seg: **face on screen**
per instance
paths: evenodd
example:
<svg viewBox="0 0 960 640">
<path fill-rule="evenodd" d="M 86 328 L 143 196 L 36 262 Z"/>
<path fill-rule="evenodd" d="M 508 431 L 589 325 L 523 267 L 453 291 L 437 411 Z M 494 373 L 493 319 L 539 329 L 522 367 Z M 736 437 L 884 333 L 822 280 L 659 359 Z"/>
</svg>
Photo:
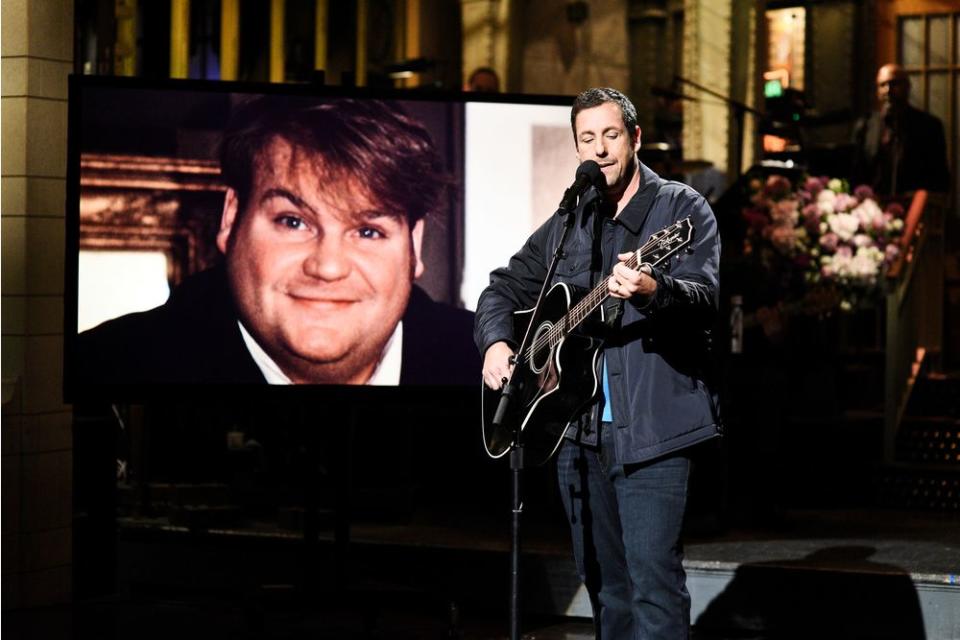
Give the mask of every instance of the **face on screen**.
<svg viewBox="0 0 960 640">
<path fill-rule="evenodd" d="M 633 176 L 636 163 L 636 154 L 640 146 L 640 132 L 638 127 L 633 137 L 626 129 L 620 108 L 617 104 L 608 102 L 580 111 L 575 118 L 576 132 L 577 155 L 579 162 L 593 160 L 599 164 L 604 175 L 608 190 L 614 192 L 622 190 Z"/>
<path fill-rule="evenodd" d="M 230 284 L 243 324 L 262 347 L 294 382 L 364 384 L 373 372 L 385 346 L 406 308 L 413 281 L 424 269 L 420 258 L 423 220 L 410 226 L 406 217 L 389 211 L 375 202 L 359 179 L 332 180 L 323 168 L 323 159 L 277 138 L 260 154 L 248 200 L 241 204 L 232 190 L 227 193 L 217 245 L 226 255 Z"/>
</svg>

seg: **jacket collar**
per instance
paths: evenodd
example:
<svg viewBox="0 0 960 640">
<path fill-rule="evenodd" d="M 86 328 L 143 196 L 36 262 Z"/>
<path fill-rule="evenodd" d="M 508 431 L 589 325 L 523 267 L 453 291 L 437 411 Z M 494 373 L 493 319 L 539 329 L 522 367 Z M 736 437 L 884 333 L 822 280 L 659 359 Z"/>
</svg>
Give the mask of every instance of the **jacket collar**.
<svg viewBox="0 0 960 640">
<path fill-rule="evenodd" d="M 629 230 L 631 234 L 637 235 L 642 228 L 657 192 L 664 181 L 653 171 L 638 160 L 641 182 L 640 186 L 630 201 L 617 218 L 617 221 Z"/>
</svg>

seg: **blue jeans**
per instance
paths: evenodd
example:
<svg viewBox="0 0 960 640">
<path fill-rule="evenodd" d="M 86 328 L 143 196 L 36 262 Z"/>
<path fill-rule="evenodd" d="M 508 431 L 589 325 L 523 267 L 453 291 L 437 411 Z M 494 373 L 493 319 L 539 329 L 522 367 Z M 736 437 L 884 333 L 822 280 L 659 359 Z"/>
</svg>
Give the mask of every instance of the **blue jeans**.
<svg viewBox="0 0 960 640">
<path fill-rule="evenodd" d="M 690 598 L 686 588 L 681 531 L 687 497 L 687 484 L 690 462 L 684 454 L 676 454 L 649 462 L 629 465 L 609 465 L 603 453 L 612 448 L 612 425 L 604 423 L 601 428 L 599 452 L 566 440 L 558 456 L 558 477 L 564 506 L 571 528 L 576 566 L 589 594 L 592 607 L 596 637 L 603 640 L 689 638 Z"/>
</svg>

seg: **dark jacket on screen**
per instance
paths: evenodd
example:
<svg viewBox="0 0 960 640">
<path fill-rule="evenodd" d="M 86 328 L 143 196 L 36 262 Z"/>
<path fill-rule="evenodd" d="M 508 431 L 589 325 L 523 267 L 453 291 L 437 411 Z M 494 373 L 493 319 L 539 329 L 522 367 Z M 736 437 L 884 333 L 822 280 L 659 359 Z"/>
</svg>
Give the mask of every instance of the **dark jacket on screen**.
<svg viewBox="0 0 960 640">
<path fill-rule="evenodd" d="M 76 361 L 77 385 L 212 384 L 265 384 L 265 379 L 247 349 L 238 327 L 237 315 L 224 270 L 217 268 L 196 274 L 177 287 L 164 305 L 145 312 L 132 313 L 104 323 L 78 335 Z M 479 357 L 470 339 L 473 323 L 473 313 L 432 301 L 424 291 L 414 285 L 404 318 L 401 375 L 401 384 L 476 384 L 480 378 Z"/>
</svg>

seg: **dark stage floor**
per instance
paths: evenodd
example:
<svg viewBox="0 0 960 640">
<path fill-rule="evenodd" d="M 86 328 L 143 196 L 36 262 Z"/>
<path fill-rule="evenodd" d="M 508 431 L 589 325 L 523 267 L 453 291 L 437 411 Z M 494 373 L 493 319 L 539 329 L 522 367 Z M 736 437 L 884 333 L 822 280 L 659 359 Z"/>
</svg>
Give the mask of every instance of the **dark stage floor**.
<svg viewBox="0 0 960 640">
<path fill-rule="evenodd" d="M 280 638 L 507 638 L 508 532 L 502 523 L 458 513 L 417 512 L 404 524 L 358 523 L 352 527 L 350 548 L 337 547 L 328 532 L 308 555 L 296 533 L 266 528 L 197 532 L 156 520 L 121 521 L 117 560 L 117 591 L 86 599 L 70 607 L 5 612 L 2 631 L 10 638 Z M 686 548 L 695 640 L 739 638 L 817 637 L 960 638 L 960 527 L 956 516 L 872 509 L 787 511 L 765 525 L 691 534 Z M 583 595 L 578 591 L 562 521 L 540 515 L 526 524 L 524 552 L 525 606 L 525 638 L 577 640 L 592 637 Z M 343 581 L 335 580 L 337 567 L 343 571 Z"/>
</svg>

